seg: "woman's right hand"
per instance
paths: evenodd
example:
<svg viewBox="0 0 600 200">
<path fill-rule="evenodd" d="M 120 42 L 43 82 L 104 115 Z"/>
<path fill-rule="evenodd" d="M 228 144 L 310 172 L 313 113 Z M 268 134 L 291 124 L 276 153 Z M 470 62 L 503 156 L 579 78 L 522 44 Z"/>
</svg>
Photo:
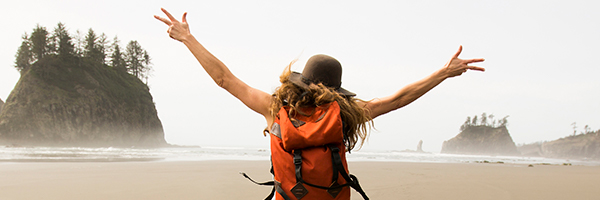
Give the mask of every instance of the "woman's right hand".
<svg viewBox="0 0 600 200">
<path fill-rule="evenodd" d="M 182 21 L 180 22 L 173 17 L 170 13 L 163 8 L 160 9 L 167 15 L 168 19 L 155 15 L 153 16 L 157 19 L 169 26 L 167 32 L 171 38 L 172 38 L 181 42 L 183 42 L 192 36 L 189 29 L 189 26 L 186 19 L 187 12 L 183 14 Z"/>
</svg>

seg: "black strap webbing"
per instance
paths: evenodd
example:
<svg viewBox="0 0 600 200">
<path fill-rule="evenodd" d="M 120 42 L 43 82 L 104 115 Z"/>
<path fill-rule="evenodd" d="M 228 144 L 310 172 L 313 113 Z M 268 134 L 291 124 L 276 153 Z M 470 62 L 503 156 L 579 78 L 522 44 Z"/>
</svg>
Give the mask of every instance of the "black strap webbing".
<svg viewBox="0 0 600 200">
<path fill-rule="evenodd" d="M 274 190 L 276 190 L 278 194 L 280 194 L 284 199 L 285 200 L 291 200 L 289 196 L 285 193 L 285 191 L 281 188 L 280 183 L 276 182 L 275 187 L 274 185 Z M 273 193 L 269 196 L 271 196 L 272 199 Z M 269 200 L 271 200 L 270 198 Z"/>
<path fill-rule="evenodd" d="M 245 173 L 244 172 L 240 172 L 241 176 L 242 175 L 249 180 L 254 183 L 258 185 L 271 186 L 275 185 L 274 181 L 261 182 L 257 182 L 255 181 L 251 178 Z"/>
<path fill-rule="evenodd" d="M 269 195 L 264 199 L 267 200 L 273 200 L 275 189 L 276 191 L 276 187 L 274 185 L 272 189 L 272 190 Z"/>
<path fill-rule="evenodd" d="M 301 166 L 302 164 L 302 159 L 301 155 L 302 151 L 300 150 L 294 150 L 294 155 L 293 159 L 295 167 L 295 171 L 296 181 L 297 183 L 301 183 L 304 182 L 302 178 Z"/>
<path fill-rule="evenodd" d="M 269 186 L 273 186 L 273 188 L 269 195 L 264 199 L 267 200 L 272 200 L 272 199 L 274 195 L 275 190 L 276 192 L 277 184 L 274 182 L 276 181 L 258 182 L 254 181 L 253 179 L 249 177 L 246 173 L 242 172 L 239 173 L 243 175 L 243 176 L 252 182 L 258 185 Z"/>
<path fill-rule="evenodd" d="M 337 168 L 339 172 L 342 176 L 350 185 L 354 189 L 361 194 L 361 195 L 365 200 L 369 200 L 368 196 L 366 194 L 360 185 L 357 178 L 353 175 L 348 175 L 343 165 L 342 160 L 339 154 L 340 150 L 339 148 L 333 145 L 328 145 L 332 152 L 332 161 L 334 164 L 334 168 Z"/>
</svg>

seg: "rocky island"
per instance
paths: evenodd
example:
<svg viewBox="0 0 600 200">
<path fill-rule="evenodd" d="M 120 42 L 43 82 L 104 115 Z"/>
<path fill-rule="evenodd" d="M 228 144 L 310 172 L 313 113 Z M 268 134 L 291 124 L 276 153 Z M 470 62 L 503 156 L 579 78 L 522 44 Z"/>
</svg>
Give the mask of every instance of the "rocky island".
<svg viewBox="0 0 600 200">
<path fill-rule="evenodd" d="M 21 77 L 4 104 L 0 113 L 0 145 L 37 146 L 145 147 L 157 147 L 167 145 L 164 136 L 163 128 L 147 85 L 140 80 L 149 65 L 149 57 L 136 41 L 131 41 L 127 46 L 126 51 L 122 53 L 116 38 L 111 47 L 112 55 L 106 56 L 106 36 L 98 36 L 90 29 L 83 44 L 74 45 L 63 24 L 59 24 L 51 38 L 45 27 L 36 27 L 31 35 L 25 38 L 17 54 L 16 68 L 21 72 Z M 107 57 L 111 58 L 108 62 Z"/>
<path fill-rule="evenodd" d="M 488 116 L 484 113 L 481 118 L 481 124 L 477 119 L 477 115 L 472 119 L 469 117 L 465 123 L 461 127 L 461 131 L 458 135 L 451 139 L 443 142 L 441 153 L 460 154 L 492 155 L 520 155 L 520 154 L 506 127 L 507 121 L 505 116 L 498 124 L 496 121 L 490 120 L 493 123 L 488 123 L 488 119 L 493 118 L 493 115 Z"/>
<path fill-rule="evenodd" d="M 600 160 L 600 130 L 593 131 L 590 127 L 586 125 L 584 131 L 577 133 L 574 126 L 574 131 L 572 135 L 552 141 L 537 142 L 529 144 L 523 144 L 516 146 L 509 133 L 507 127 L 507 117 L 499 120 L 493 120 L 493 115 L 487 115 L 484 113 L 480 116 L 468 117 L 464 124 L 460 128 L 461 132 L 455 137 L 443 142 L 441 153 L 458 154 L 493 155 L 523 156 L 528 157 L 540 157 L 566 159 L 591 160 Z"/>
</svg>

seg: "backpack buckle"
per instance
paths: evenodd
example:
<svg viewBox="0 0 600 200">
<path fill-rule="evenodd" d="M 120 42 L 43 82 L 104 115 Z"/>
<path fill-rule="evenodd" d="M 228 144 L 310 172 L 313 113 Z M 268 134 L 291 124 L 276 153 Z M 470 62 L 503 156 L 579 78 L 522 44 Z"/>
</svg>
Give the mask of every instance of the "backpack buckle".
<svg viewBox="0 0 600 200">
<path fill-rule="evenodd" d="M 301 165 L 302 163 L 301 151 L 299 150 L 295 150 L 294 153 L 294 158 L 293 158 L 295 166 L 296 165 Z"/>
</svg>

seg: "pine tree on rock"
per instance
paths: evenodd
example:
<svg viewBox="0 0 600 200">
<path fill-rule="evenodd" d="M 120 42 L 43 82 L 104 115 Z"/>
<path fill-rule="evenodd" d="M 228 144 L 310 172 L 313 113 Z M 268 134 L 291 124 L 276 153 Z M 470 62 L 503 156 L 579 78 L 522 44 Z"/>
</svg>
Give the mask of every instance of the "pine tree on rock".
<svg viewBox="0 0 600 200">
<path fill-rule="evenodd" d="M 30 68 L 33 61 L 33 54 L 31 50 L 31 43 L 26 33 L 22 38 L 23 40 L 21 45 L 17 51 L 16 55 L 15 56 L 16 59 L 15 64 L 15 68 L 22 74 Z"/>
</svg>

